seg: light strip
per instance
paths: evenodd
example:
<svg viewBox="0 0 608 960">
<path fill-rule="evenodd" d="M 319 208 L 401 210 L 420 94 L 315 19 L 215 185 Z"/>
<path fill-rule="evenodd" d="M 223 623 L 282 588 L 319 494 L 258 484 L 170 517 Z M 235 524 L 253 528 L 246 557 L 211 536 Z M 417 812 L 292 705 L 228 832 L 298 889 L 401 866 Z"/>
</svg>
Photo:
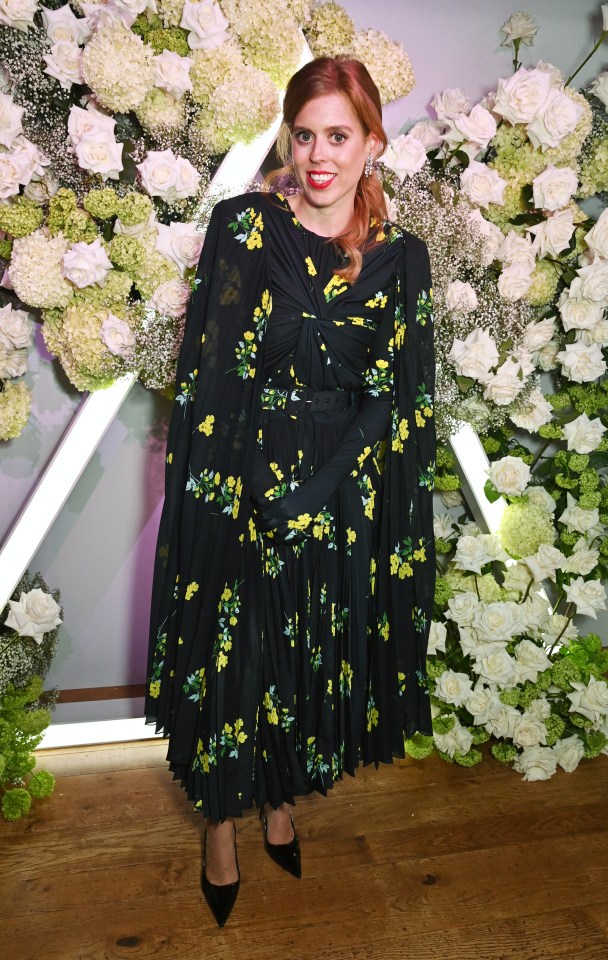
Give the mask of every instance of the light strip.
<svg viewBox="0 0 608 960">
<path fill-rule="evenodd" d="M 464 424 L 456 433 L 451 436 L 449 442 L 457 460 L 464 483 L 465 497 L 477 523 L 484 523 L 491 534 L 497 532 L 506 504 L 502 497 L 492 503 L 486 497 L 484 487 L 487 480 L 490 463 L 479 439 L 469 424 Z M 466 496 L 470 492 L 471 496 Z"/>
<path fill-rule="evenodd" d="M 120 379 L 108 388 L 90 394 L 84 398 L 9 534 L 0 553 L 0 611 L 4 608 L 31 559 L 42 542 L 135 381 L 134 375 Z"/>
<path fill-rule="evenodd" d="M 156 739 L 162 739 L 161 734 L 154 734 L 154 727 L 145 723 L 144 718 L 131 718 L 102 721 L 53 724 L 46 729 L 38 750 L 62 748 L 76 746 L 88 746 L 101 744 Z"/>
</svg>

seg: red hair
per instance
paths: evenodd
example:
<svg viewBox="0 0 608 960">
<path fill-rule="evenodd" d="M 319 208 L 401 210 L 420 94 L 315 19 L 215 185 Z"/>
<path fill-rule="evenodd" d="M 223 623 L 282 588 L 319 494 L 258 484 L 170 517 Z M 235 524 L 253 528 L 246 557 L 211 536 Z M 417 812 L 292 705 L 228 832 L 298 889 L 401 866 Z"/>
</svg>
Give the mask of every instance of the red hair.
<svg viewBox="0 0 608 960">
<path fill-rule="evenodd" d="M 365 136 L 373 134 L 382 146 L 381 154 L 386 149 L 388 139 L 382 124 L 382 106 L 379 92 L 367 69 L 360 61 L 343 57 L 320 57 L 308 63 L 293 75 L 287 86 L 283 107 L 283 123 L 277 142 L 277 154 L 285 166 L 268 174 L 264 182 L 269 189 L 281 189 L 281 184 L 296 182 L 291 156 L 291 137 L 296 117 L 306 104 L 318 97 L 338 93 L 346 98 L 362 126 Z M 388 217 L 383 189 L 376 175 L 366 177 L 362 171 L 356 190 L 353 216 L 346 231 L 331 239 L 348 260 L 347 265 L 336 272 L 350 282 L 354 282 L 361 270 L 363 253 L 370 238 L 370 221 L 373 217 L 380 225 Z"/>
</svg>

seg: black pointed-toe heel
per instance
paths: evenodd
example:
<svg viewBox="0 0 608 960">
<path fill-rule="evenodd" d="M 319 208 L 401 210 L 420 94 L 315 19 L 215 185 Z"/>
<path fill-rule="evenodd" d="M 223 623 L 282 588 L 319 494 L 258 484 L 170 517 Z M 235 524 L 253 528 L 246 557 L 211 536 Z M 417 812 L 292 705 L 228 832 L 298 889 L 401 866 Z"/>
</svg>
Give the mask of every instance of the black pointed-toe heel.
<svg viewBox="0 0 608 960">
<path fill-rule="evenodd" d="M 240 872 L 236 850 L 236 825 L 234 825 L 235 845 L 235 855 L 238 878 L 236 882 L 225 885 L 216 885 L 207 880 L 205 869 L 206 865 L 207 830 L 205 829 L 203 860 L 201 876 L 201 888 L 206 901 L 214 916 L 219 927 L 223 927 L 228 919 L 236 901 L 240 885 Z"/>
<path fill-rule="evenodd" d="M 290 842 L 283 844 L 273 844 L 268 841 L 267 830 L 267 820 L 263 804 L 260 810 L 260 817 L 262 822 L 264 833 L 264 843 L 266 852 L 276 864 L 296 878 L 300 879 L 302 875 L 301 866 L 301 858 L 299 842 L 293 821 L 293 818 L 290 810 L 290 817 L 293 830 L 293 838 Z"/>
</svg>

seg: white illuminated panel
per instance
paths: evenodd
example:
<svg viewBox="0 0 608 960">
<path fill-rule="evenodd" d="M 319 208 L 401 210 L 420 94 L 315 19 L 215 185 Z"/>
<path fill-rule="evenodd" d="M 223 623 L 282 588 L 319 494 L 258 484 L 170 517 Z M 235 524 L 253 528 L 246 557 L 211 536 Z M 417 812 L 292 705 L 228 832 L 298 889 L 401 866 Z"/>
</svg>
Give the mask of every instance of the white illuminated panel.
<svg viewBox="0 0 608 960">
<path fill-rule="evenodd" d="M 112 743 L 147 740 L 155 738 L 161 739 L 160 734 L 155 734 L 153 725 L 146 724 L 144 718 L 131 718 L 114 720 L 58 724 L 52 724 L 45 731 L 42 742 L 37 749 L 56 749 L 65 747 L 84 746 Z"/>
<path fill-rule="evenodd" d="M 474 515 L 476 521 L 485 523 L 490 533 L 495 533 L 498 529 L 506 504 L 502 497 L 492 503 L 486 498 L 484 486 L 488 478 L 489 461 L 480 441 L 470 425 L 464 424 L 458 431 L 450 437 L 450 444 L 455 455 L 465 484 L 465 498 Z M 466 495 L 470 491 L 472 498 Z"/>
</svg>

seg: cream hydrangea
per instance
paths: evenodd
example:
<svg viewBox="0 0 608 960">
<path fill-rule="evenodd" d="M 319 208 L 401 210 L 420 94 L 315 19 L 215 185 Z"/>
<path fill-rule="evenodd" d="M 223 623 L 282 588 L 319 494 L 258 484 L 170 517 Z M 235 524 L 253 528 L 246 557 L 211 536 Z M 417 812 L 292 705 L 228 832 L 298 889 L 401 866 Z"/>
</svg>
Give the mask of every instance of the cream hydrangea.
<svg viewBox="0 0 608 960">
<path fill-rule="evenodd" d="M 9 276 L 18 297 L 30 306 L 41 308 L 66 307 L 73 295 L 73 288 L 63 275 L 62 259 L 69 247 L 68 241 L 61 235 L 50 238 L 40 230 L 14 242 L 9 270 Z"/>
<path fill-rule="evenodd" d="M 201 105 L 207 107 L 212 94 L 218 86 L 237 78 L 244 65 L 240 49 L 233 40 L 228 40 L 221 47 L 208 51 L 193 51 L 192 56 L 192 65 L 190 71 L 190 78 L 192 82 L 192 100 Z"/>
<path fill-rule="evenodd" d="M 118 373 L 122 372 L 122 359 L 111 354 L 102 338 L 102 328 L 109 315 L 109 310 L 82 303 L 68 307 L 61 317 L 46 318 L 42 328 L 43 336 L 48 349 L 59 356 L 63 367 L 74 386 L 81 391 L 98 389 L 109 385 Z"/>
<path fill-rule="evenodd" d="M 315 57 L 328 56 L 334 56 L 345 52 L 351 48 L 355 32 L 354 23 L 343 7 L 334 2 L 328 2 L 313 9 L 310 22 L 306 29 L 306 35 L 308 42 Z"/>
<path fill-rule="evenodd" d="M 524 557 L 536 554 L 542 544 L 552 545 L 556 538 L 556 532 L 552 518 L 543 507 L 531 502 L 526 501 L 507 504 L 500 521 L 499 534 L 500 539 L 505 549 L 513 557 Z"/>
<path fill-rule="evenodd" d="M 227 151 L 236 141 L 249 142 L 267 128 L 278 113 L 279 107 L 278 95 L 274 84 L 262 71 L 250 66 L 245 66 L 241 70 L 237 79 L 220 84 L 211 95 L 207 109 L 200 112 L 191 129 L 191 134 L 195 142 L 200 142 L 209 152 L 218 154 Z"/>
<path fill-rule="evenodd" d="M 277 86 L 283 87 L 297 68 L 302 50 L 302 36 L 298 25 L 290 10 L 288 0 L 267 0 L 262 4 L 245 4 L 237 0 L 223 0 L 222 7 L 231 24 L 231 30 L 239 39 L 245 63 L 264 71 Z"/>
<path fill-rule="evenodd" d="M 158 13 L 165 27 L 179 27 L 183 15 L 185 0 L 156 0 Z"/>
<path fill-rule="evenodd" d="M 147 92 L 154 86 L 155 75 L 152 49 L 143 43 L 142 39 L 119 23 L 96 32 L 84 50 L 82 61 L 82 69 L 84 80 L 91 88 L 102 105 L 113 111 L 126 112 L 140 105 Z"/>
<path fill-rule="evenodd" d="M 157 139 L 179 132 L 186 124 L 186 107 L 183 99 L 178 100 L 163 90 L 154 88 L 145 95 L 143 100 L 135 110 L 136 115 L 145 130 Z"/>
<path fill-rule="evenodd" d="M 410 59 L 401 46 L 381 31 L 369 29 L 355 34 L 348 53 L 364 63 L 377 86 L 383 104 L 407 96 L 415 86 L 415 76 Z"/>
<path fill-rule="evenodd" d="M 5 381 L 0 392 L 0 440 L 5 441 L 17 438 L 21 433 L 28 419 L 31 406 L 31 394 L 24 381 Z"/>
</svg>

